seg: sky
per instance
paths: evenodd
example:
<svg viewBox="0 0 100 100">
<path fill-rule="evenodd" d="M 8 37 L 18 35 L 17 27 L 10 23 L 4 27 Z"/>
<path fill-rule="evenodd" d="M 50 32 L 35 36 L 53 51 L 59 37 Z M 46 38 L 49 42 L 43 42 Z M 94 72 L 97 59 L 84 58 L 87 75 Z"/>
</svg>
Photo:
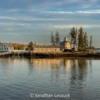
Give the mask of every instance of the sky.
<svg viewBox="0 0 100 100">
<path fill-rule="evenodd" d="M 78 28 L 83 27 L 84 29 L 87 33 L 90 38 L 91 34 L 93 37 L 93 45 L 96 47 L 100 47 L 100 4 L 100 0 L 0 0 L 0 41 L 3 42 L 12 42 L 25 43 L 29 43 L 30 41 L 37 42 L 41 44 L 50 44 L 50 42 L 51 32 L 55 33 L 57 30 L 60 34 L 61 38 L 62 41 L 63 39 L 63 38 L 69 34 L 71 28 L 74 27 Z"/>
</svg>

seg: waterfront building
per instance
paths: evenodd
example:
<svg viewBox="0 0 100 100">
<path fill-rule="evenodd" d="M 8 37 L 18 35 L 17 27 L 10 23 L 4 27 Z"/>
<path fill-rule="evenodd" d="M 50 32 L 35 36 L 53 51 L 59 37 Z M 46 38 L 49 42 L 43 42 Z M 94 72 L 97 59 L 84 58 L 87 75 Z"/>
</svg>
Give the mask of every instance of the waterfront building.
<svg viewBox="0 0 100 100">
<path fill-rule="evenodd" d="M 63 51 L 67 50 L 70 51 L 71 49 L 71 41 L 70 43 L 66 37 L 65 36 L 64 41 L 63 40 L 60 44 L 60 46 Z"/>
<path fill-rule="evenodd" d="M 95 48 L 95 52 L 97 53 L 100 53 L 100 48 Z"/>
<path fill-rule="evenodd" d="M 0 52 L 6 52 L 14 50 L 14 47 L 8 44 L 4 43 L 0 43 Z"/>
<path fill-rule="evenodd" d="M 59 46 L 34 46 L 33 48 L 33 52 L 36 53 L 57 53 L 61 52 L 61 50 Z"/>
<path fill-rule="evenodd" d="M 40 69 L 44 67 L 45 68 L 48 69 L 52 68 L 51 67 L 51 66 L 55 68 L 59 67 L 62 63 L 62 59 L 51 59 L 47 58 L 49 59 L 32 59 L 31 62 L 31 64 L 32 62 L 34 67 L 35 65 L 36 69 Z M 42 67 L 40 66 L 44 66 Z"/>
<path fill-rule="evenodd" d="M 87 52 L 90 53 L 96 53 L 97 52 L 95 48 L 93 47 L 89 48 L 87 48 Z"/>
</svg>

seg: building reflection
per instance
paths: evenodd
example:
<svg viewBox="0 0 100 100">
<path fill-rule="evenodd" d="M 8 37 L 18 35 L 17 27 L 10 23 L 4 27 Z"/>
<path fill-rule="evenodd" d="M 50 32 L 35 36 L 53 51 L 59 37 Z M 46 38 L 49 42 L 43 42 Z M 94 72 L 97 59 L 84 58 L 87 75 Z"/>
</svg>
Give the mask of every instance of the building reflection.
<svg viewBox="0 0 100 100">
<path fill-rule="evenodd" d="M 10 70 L 14 68 L 13 67 L 14 59 L 10 58 L 0 58 L 0 64 L 2 68 L 2 69 L 6 70 Z"/>
<path fill-rule="evenodd" d="M 46 71 L 50 70 L 49 71 L 53 69 L 53 70 L 57 69 L 55 70 L 59 69 L 59 68 L 61 64 L 61 59 L 33 59 L 29 60 L 28 64 L 29 62 L 29 66 L 30 68 L 29 69 L 32 74 L 32 71 L 33 69 L 39 72 L 39 71 L 44 70 L 48 70 Z"/>
<path fill-rule="evenodd" d="M 58 68 L 62 65 L 61 64 L 62 59 L 30 59 L 28 60 L 29 68 L 29 69 L 31 73 L 33 69 L 34 70 L 39 71 L 43 69 L 44 71 L 44 69 L 47 70 L 56 69 L 60 69 Z"/>
<path fill-rule="evenodd" d="M 56 69 L 54 68 L 60 68 L 61 66 L 65 66 L 67 72 L 68 70 L 69 72 L 71 65 L 71 60 L 69 59 L 33 59 L 29 60 L 29 62 L 30 66 L 34 66 L 36 69 L 40 69 L 44 67 L 47 69 L 52 68 Z"/>
<path fill-rule="evenodd" d="M 60 63 L 60 59 L 31 59 L 29 62 L 34 65 L 30 65 L 33 66 L 38 70 L 45 67 L 47 69 L 48 69 L 52 66 L 50 65 L 55 65 L 53 66 L 52 67 L 56 66 L 55 67 L 59 66 L 57 67 L 59 67 L 61 62 Z"/>
<path fill-rule="evenodd" d="M 69 77 L 67 75 L 71 76 L 70 77 L 70 83 L 71 87 L 76 86 L 82 87 L 80 86 L 82 86 L 84 81 L 86 80 L 87 74 L 87 68 L 88 64 L 87 66 L 88 63 L 87 62 L 89 61 L 85 60 L 80 60 L 64 59 L 31 59 L 30 61 L 29 59 L 29 64 L 30 68 L 29 66 L 30 73 L 35 72 L 32 70 L 36 70 L 34 71 L 38 72 L 42 70 L 44 70 L 44 72 L 47 72 L 51 74 L 51 78 L 52 80 L 55 79 L 60 79 L 58 78 L 62 75 L 65 75 L 65 77 Z"/>
<path fill-rule="evenodd" d="M 64 59 L 64 63 L 63 63 L 65 67 L 66 72 L 69 73 L 70 73 L 71 61 L 71 59 Z"/>
<path fill-rule="evenodd" d="M 71 61 L 70 59 L 64 59 L 58 58 L 60 59 L 32 59 L 28 61 L 29 65 L 30 75 L 34 69 L 35 70 L 39 72 L 39 71 L 44 70 L 47 72 L 48 71 L 50 71 L 51 75 L 51 78 L 57 78 L 55 79 L 60 78 L 58 77 L 62 74 L 66 74 L 65 75 L 69 73 L 70 73 Z"/>
<path fill-rule="evenodd" d="M 25 59 L 18 58 L 14 59 L 10 57 L 9 58 L 0 58 L 0 66 L 2 68 L 3 71 L 11 71 L 11 70 L 17 70 L 18 69 L 18 66 L 17 65 L 19 65 L 19 64 L 25 64 L 26 61 Z M 15 66 L 16 65 L 16 66 Z M 17 67 L 16 66 L 17 66 Z M 20 66 L 19 66 L 20 67 Z"/>
<path fill-rule="evenodd" d="M 4 66 L 9 65 L 10 62 L 11 64 L 12 60 L 11 58 L 0 58 L 1 64 L 2 64 L 6 65 Z"/>
</svg>

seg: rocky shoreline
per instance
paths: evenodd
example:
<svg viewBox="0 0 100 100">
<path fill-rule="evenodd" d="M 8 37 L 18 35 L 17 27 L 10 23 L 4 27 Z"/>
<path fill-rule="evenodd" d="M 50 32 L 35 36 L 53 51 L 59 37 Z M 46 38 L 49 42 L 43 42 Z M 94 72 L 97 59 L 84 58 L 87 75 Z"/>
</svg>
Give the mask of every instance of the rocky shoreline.
<svg viewBox="0 0 100 100">
<path fill-rule="evenodd" d="M 3 55 L 0 55 L 0 57 L 19 57 L 32 58 L 55 58 L 66 57 L 70 58 L 68 57 L 75 58 L 100 58 L 100 53 L 91 53 L 77 52 L 79 53 L 74 52 L 70 52 L 58 53 L 34 53 L 28 52 L 30 53 L 11 53 Z"/>
</svg>

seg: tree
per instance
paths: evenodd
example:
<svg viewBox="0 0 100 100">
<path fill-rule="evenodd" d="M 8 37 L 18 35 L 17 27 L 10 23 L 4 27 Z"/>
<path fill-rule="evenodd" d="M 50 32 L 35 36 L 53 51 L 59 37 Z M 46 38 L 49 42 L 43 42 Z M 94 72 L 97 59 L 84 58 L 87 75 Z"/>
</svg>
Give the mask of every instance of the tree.
<svg viewBox="0 0 100 100">
<path fill-rule="evenodd" d="M 70 32 L 71 40 L 72 45 L 73 43 L 73 48 L 75 49 L 77 45 L 77 29 L 76 29 L 73 27 Z"/>
<path fill-rule="evenodd" d="M 34 47 L 33 42 L 30 42 L 28 45 L 28 50 L 33 51 L 33 45 Z"/>
<path fill-rule="evenodd" d="M 93 43 L 92 38 L 92 34 L 90 37 L 90 48 L 94 46 L 92 46 Z"/>
<path fill-rule="evenodd" d="M 87 51 L 88 45 L 88 39 L 86 31 L 85 33 L 82 27 L 79 29 L 78 36 L 78 47 L 79 51 Z"/>
<path fill-rule="evenodd" d="M 24 50 L 24 46 L 19 44 L 15 44 L 17 45 L 14 45 L 14 49 L 17 50 Z"/>
<path fill-rule="evenodd" d="M 54 45 L 55 45 L 55 39 L 52 32 L 51 35 L 51 44 Z"/>
<path fill-rule="evenodd" d="M 79 51 L 83 51 L 84 49 L 84 32 L 82 27 L 81 27 L 78 32 L 79 32 L 78 35 L 78 49 Z"/>
<path fill-rule="evenodd" d="M 60 37 L 59 32 L 56 32 L 55 35 L 55 44 L 58 45 L 60 44 Z"/>
<path fill-rule="evenodd" d="M 89 40 L 88 39 L 87 32 L 84 32 L 83 28 L 81 26 L 77 32 L 77 27 L 75 30 L 74 26 L 70 31 L 71 42 L 74 50 L 78 48 L 79 51 L 87 51 L 87 49 L 90 45 L 90 48 L 94 46 L 92 46 L 93 42 L 92 44 L 93 40 L 92 42 L 92 37 L 91 35 L 89 45 L 88 42 Z"/>
<path fill-rule="evenodd" d="M 84 38 L 84 49 L 86 50 L 88 47 L 88 40 L 87 33 L 85 31 Z"/>
</svg>

